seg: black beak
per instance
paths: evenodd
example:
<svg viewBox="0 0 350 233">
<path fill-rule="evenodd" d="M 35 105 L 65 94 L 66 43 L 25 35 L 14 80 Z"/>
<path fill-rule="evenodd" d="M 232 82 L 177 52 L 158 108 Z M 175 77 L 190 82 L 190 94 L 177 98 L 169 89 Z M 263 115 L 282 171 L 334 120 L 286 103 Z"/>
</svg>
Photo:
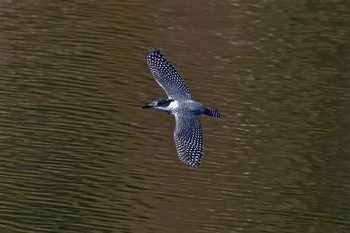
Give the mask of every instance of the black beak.
<svg viewBox="0 0 350 233">
<path fill-rule="evenodd" d="M 142 108 L 151 108 L 152 106 L 148 104 L 141 107 Z"/>
</svg>

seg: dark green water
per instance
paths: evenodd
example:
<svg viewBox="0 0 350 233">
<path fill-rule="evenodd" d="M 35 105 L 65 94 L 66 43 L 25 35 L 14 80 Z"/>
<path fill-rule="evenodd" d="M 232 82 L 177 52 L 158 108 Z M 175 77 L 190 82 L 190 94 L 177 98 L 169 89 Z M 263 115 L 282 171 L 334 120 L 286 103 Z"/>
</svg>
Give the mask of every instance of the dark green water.
<svg viewBox="0 0 350 233">
<path fill-rule="evenodd" d="M 260 2 L 254 1 L 80 1 L 1 1 L 0 9 L 0 232 L 250 232 L 305 232 L 309 233 L 350 232 L 350 23 L 350 4 L 339 1 Z M 201 116 L 205 137 L 205 156 L 200 169 L 192 169 L 182 165 L 177 157 L 172 135 L 175 119 L 161 112 L 143 111 L 139 107 L 152 100 L 166 95 L 153 79 L 146 65 L 145 56 L 149 47 L 158 47 L 180 72 L 190 87 L 195 99 L 220 110 L 222 118 L 218 120 Z"/>
</svg>

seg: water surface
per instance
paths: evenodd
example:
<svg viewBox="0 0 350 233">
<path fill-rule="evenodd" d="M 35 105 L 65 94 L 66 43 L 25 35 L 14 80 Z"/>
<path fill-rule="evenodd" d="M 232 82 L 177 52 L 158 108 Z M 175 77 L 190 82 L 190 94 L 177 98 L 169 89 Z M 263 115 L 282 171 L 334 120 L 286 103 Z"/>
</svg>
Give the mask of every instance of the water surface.
<svg viewBox="0 0 350 233">
<path fill-rule="evenodd" d="M 349 5 L 341 2 L 317 3 L 302 1 L 295 3 L 240 1 L 84 1 L 52 1 L 1 2 L 0 10 L 0 72 L 0 164 L 0 232 L 316 232 L 350 232 L 349 114 L 350 84 Z M 195 99 L 220 110 L 222 118 L 218 120 L 203 116 L 201 120 L 205 134 L 205 157 L 199 170 L 189 168 L 179 163 L 172 137 L 174 118 L 161 112 L 143 111 L 139 107 L 152 100 L 166 95 L 154 81 L 146 65 L 145 56 L 149 47 L 158 47 L 182 74 L 192 91 Z"/>
</svg>

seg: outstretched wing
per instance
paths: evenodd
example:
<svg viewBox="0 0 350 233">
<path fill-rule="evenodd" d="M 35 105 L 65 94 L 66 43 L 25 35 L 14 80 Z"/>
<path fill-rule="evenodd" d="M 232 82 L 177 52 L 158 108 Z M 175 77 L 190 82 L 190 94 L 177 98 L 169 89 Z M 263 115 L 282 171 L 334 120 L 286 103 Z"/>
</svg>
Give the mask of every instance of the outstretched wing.
<svg viewBox="0 0 350 233">
<path fill-rule="evenodd" d="M 147 56 L 147 63 L 150 70 L 155 79 L 160 86 L 164 89 L 166 93 L 169 98 L 177 99 L 181 98 L 182 99 L 192 99 L 191 93 L 188 87 L 185 82 L 180 75 L 172 65 L 172 64 L 167 61 L 160 52 L 160 51 L 154 48 L 151 48 Z"/>
<path fill-rule="evenodd" d="M 174 132 L 174 139 L 176 147 L 180 161 L 190 166 L 195 167 L 199 166 L 204 153 L 203 150 L 203 134 L 201 125 L 200 121 L 197 116 L 187 113 L 180 112 L 182 113 L 176 113 L 175 116 L 176 124 Z"/>
</svg>

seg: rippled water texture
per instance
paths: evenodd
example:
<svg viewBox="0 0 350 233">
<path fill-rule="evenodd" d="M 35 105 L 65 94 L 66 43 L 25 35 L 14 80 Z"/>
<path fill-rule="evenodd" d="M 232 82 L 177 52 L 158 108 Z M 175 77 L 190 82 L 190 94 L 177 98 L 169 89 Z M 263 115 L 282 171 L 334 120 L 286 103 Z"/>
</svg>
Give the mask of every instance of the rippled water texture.
<svg viewBox="0 0 350 233">
<path fill-rule="evenodd" d="M 350 232 L 350 118 L 350 5 L 345 1 L 244 1 L 131 1 L 0 1 L 0 232 L 234 232 L 305 232 L 309 233 Z M 191 169 L 181 164 L 177 157 L 172 135 L 174 118 L 161 112 L 143 110 L 139 107 L 165 94 L 152 78 L 145 61 L 147 49 L 157 46 L 182 74 L 192 91 L 195 99 L 220 110 L 222 118 L 218 120 L 204 116 L 201 119 L 205 136 L 205 156 L 200 169 Z"/>
</svg>

